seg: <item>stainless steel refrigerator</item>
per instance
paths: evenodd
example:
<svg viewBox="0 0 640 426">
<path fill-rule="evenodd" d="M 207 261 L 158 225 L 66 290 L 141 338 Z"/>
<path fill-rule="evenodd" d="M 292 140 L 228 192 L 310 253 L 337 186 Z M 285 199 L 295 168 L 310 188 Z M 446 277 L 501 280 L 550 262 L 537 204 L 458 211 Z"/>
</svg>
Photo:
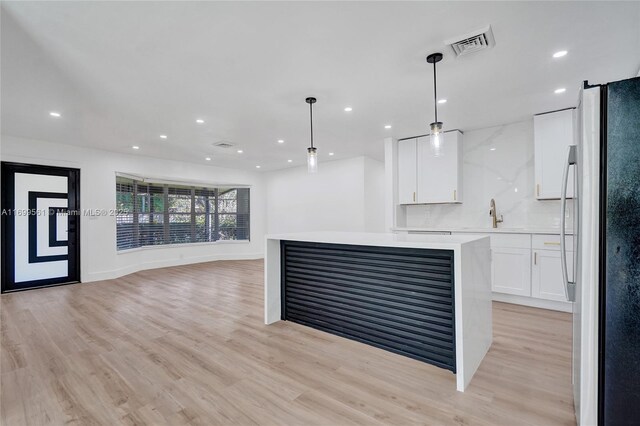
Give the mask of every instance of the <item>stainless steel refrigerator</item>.
<svg viewBox="0 0 640 426">
<path fill-rule="evenodd" d="M 574 202 L 573 230 L 574 234 L 574 275 L 568 273 L 566 265 L 567 248 L 562 237 L 562 270 L 568 300 L 573 301 L 573 366 L 574 400 L 578 425 L 640 425 L 640 77 L 630 79 L 601 85 L 584 84 L 580 97 L 577 127 L 579 137 L 575 145 L 568 150 L 563 182 L 563 194 L 565 194 L 569 174 L 575 173 L 575 197 L 572 201 L 562 197 L 562 220 L 566 219 L 566 202 Z M 573 283 L 568 277 L 575 277 Z"/>
</svg>

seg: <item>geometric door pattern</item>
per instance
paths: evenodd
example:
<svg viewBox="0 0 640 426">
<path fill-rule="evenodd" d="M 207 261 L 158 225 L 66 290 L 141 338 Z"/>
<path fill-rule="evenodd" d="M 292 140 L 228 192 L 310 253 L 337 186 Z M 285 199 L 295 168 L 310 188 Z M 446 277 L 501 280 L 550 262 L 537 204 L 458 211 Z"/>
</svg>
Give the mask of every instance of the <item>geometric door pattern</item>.
<svg viewBox="0 0 640 426">
<path fill-rule="evenodd" d="M 67 237 L 67 214 L 68 194 L 62 193 L 29 191 L 29 210 L 39 214 L 29 216 L 29 263 L 48 262 L 62 260 L 68 260 Z M 65 247 L 62 249 L 57 249 L 57 253 L 52 253 L 50 249 L 54 247 Z M 38 234 L 47 235 L 49 238 L 38 238 Z"/>
<path fill-rule="evenodd" d="M 15 214 L 15 283 L 67 277 L 69 273 L 68 262 L 69 257 L 68 248 L 68 178 L 64 176 L 56 176 L 27 173 L 15 173 L 14 195 L 16 212 L 27 211 L 28 214 Z"/>
</svg>

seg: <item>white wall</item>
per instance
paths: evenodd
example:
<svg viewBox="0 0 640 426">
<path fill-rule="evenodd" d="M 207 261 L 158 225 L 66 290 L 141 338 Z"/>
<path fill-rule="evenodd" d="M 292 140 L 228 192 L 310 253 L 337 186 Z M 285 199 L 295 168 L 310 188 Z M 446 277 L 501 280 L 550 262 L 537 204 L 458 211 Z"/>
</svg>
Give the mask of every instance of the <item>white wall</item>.
<svg viewBox="0 0 640 426">
<path fill-rule="evenodd" d="M 242 171 L 146 157 L 142 155 L 128 155 L 18 138 L 3 135 L 0 147 L 0 159 L 6 161 L 76 168 L 81 169 L 81 209 L 113 209 L 115 205 L 115 172 L 122 172 L 151 177 L 159 177 L 178 180 L 194 180 L 207 182 L 251 185 L 251 242 L 224 242 L 177 246 L 169 246 L 137 249 L 121 252 L 116 251 L 115 216 L 81 216 L 81 279 L 85 282 L 112 278 L 144 269 L 222 259 L 238 259 L 259 258 L 263 256 L 265 223 L 265 187 L 262 173 Z"/>
<path fill-rule="evenodd" d="M 364 208 L 365 232 L 385 232 L 385 211 L 384 207 L 385 201 L 385 163 L 366 157 L 364 157 Z"/>
<path fill-rule="evenodd" d="M 116 247 L 115 216 L 82 216 L 80 224 L 81 234 L 81 281 L 86 282 L 114 278 L 140 270 L 161 267 L 223 259 L 246 259 L 262 257 L 264 252 L 264 236 L 267 229 L 271 233 L 317 231 L 321 230 L 377 232 L 384 232 L 384 163 L 365 157 L 322 162 L 316 175 L 307 174 L 306 166 L 266 173 L 223 168 L 152 158 L 142 155 L 129 155 L 2 135 L 0 147 L 0 158 L 5 161 L 75 168 L 81 169 L 81 206 L 83 210 L 113 209 L 115 205 L 115 172 L 182 181 L 251 185 L 251 242 L 226 242 L 144 248 L 117 252 Z"/>
<path fill-rule="evenodd" d="M 489 205 L 492 197 L 496 200 L 498 214 L 504 215 L 504 221 L 500 227 L 559 228 L 560 218 L 560 201 L 552 200 L 539 201 L 535 199 L 533 119 L 526 121 L 466 132 L 463 137 L 463 188 L 464 200 L 462 204 L 425 205 L 404 207 L 406 216 L 406 226 L 431 228 L 490 227 Z"/>
<path fill-rule="evenodd" d="M 315 231 L 343 231 L 384 232 L 384 210 L 383 189 L 384 167 L 381 162 L 364 157 L 358 157 L 349 159 L 320 162 L 318 174 L 308 174 L 305 166 L 271 172 L 266 175 L 267 197 L 267 233 L 277 233 Z"/>
</svg>

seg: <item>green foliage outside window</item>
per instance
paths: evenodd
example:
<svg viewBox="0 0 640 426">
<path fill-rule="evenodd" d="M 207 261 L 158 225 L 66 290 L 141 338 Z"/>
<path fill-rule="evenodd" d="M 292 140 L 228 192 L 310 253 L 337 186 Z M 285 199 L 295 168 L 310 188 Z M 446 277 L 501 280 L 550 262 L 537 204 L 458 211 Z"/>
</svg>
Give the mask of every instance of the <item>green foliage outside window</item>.
<svg viewBox="0 0 640 426">
<path fill-rule="evenodd" d="M 156 245 L 201 242 L 212 242 L 224 240 L 249 240 L 249 188 L 201 188 L 185 186 L 152 184 L 121 177 L 116 179 L 116 205 L 117 211 L 116 224 L 118 250 L 151 245 Z"/>
</svg>

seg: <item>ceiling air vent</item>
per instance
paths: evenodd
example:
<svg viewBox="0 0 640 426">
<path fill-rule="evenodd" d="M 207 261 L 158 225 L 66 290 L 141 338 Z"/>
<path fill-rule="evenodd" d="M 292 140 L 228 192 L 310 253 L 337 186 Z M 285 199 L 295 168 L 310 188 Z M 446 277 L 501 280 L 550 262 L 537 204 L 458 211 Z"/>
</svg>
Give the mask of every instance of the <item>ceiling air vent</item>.
<svg viewBox="0 0 640 426">
<path fill-rule="evenodd" d="M 230 148 L 234 146 L 231 142 L 227 141 L 219 141 L 212 144 L 216 147 L 226 149 Z"/>
<path fill-rule="evenodd" d="M 495 45 L 495 41 L 491 27 L 490 25 L 485 28 L 454 38 L 445 41 L 445 44 L 449 45 L 453 50 L 456 56 L 457 57 L 465 55 L 490 48 Z"/>
</svg>

